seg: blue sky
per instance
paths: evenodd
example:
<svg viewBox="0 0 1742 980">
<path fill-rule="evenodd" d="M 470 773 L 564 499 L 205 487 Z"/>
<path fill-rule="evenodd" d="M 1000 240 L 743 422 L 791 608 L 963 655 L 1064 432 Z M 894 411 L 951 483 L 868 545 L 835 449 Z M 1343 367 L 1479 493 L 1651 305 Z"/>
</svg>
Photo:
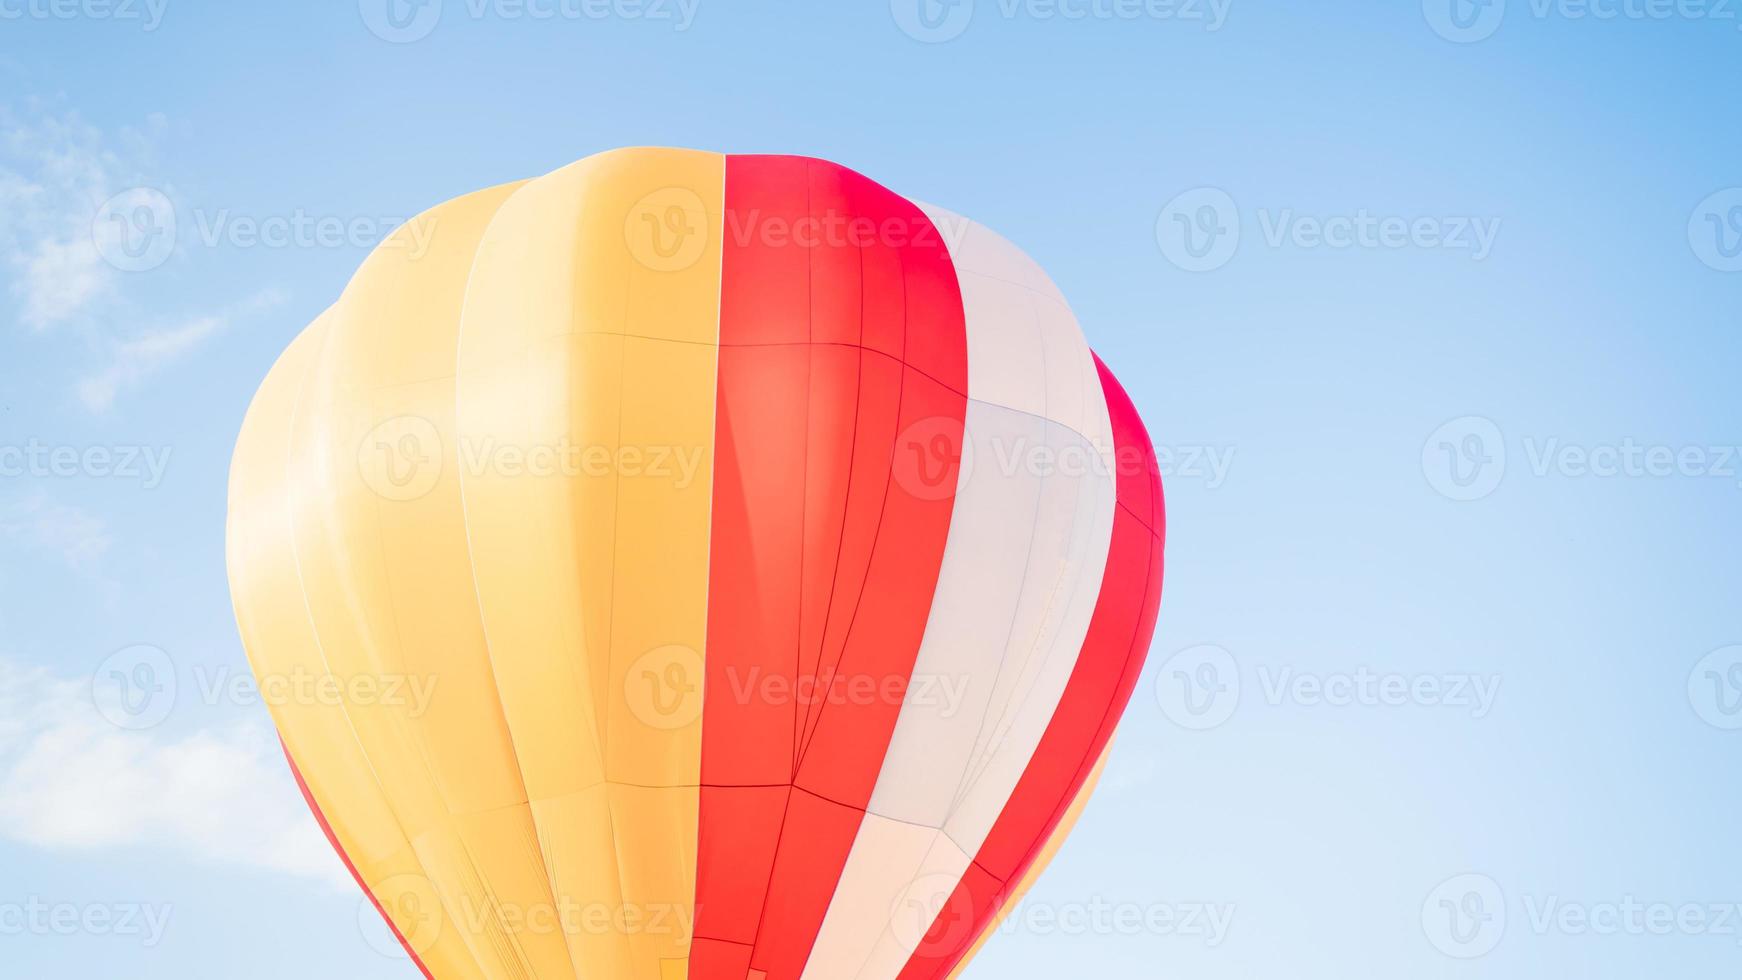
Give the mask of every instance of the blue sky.
<svg viewBox="0 0 1742 980">
<path fill-rule="evenodd" d="M 1303 5 L 1252 0 L 773 3 L 465 0 L 268 5 L 168 0 L 0 0 L 0 838 L 0 976 L 407 978 L 302 812 L 245 677 L 222 565 L 226 466 L 247 400 L 277 354 L 397 221 L 452 196 L 633 143 L 822 155 L 999 229 L 1047 267 L 1138 404 L 1168 462 L 1169 576 L 1157 638 L 1101 794 L 1026 910 L 985 952 L 969 977 L 1733 976 L 1742 957 L 1742 851 L 1734 830 L 1742 741 L 1741 458 L 1742 272 L 1742 14 L 1718 0 L 1507 0 Z M 146 704 L 118 702 L 116 672 L 162 685 Z"/>
</svg>

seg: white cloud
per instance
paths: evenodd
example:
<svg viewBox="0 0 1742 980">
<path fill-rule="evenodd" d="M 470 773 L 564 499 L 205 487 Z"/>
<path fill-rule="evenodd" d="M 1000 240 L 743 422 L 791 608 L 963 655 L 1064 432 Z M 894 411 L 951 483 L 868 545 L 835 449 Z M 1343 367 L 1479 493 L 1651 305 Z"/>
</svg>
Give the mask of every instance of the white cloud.
<svg viewBox="0 0 1742 980">
<path fill-rule="evenodd" d="M 90 411 L 103 412 L 124 392 L 227 328 L 236 319 L 275 304 L 278 294 L 266 291 L 228 310 L 194 312 L 178 317 L 141 316 L 137 292 L 153 271 L 175 254 L 175 207 L 161 182 L 151 179 L 149 166 L 168 125 L 161 116 L 150 116 L 144 125 L 105 132 L 83 121 L 77 113 L 48 109 L 40 101 L 28 100 L 20 108 L 0 107 L 0 270 L 8 279 L 15 321 L 36 334 L 72 328 L 99 360 L 76 381 L 73 393 Z M 155 324 L 141 333 L 128 335 L 114 324 Z"/>
<path fill-rule="evenodd" d="M 147 331 L 137 336 L 111 345 L 104 364 L 95 372 L 81 379 L 75 388 L 80 399 L 92 412 L 101 412 L 110 407 L 120 391 L 141 381 L 165 366 L 171 364 L 229 327 L 231 323 L 281 303 L 283 295 L 274 290 L 265 290 L 234 307 L 216 314 L 198 317 L 176 325 Z"/>
<path fill-rule="evenodd" d="M 0 536 L 16 543 L 58 555 L 65 564 L 78 571 L 91 571 L 107 552 L 111 542 L 104 521 L 74 506 L 54 501 L 44 492 L 39 491 L 27 496 L 0 504 Z"/>
<path fill-rule="evenodd" d="M 154 115 L 143 129 L 127 128 L 111 140 L 73 113 L 55 114 L 32 101 L 21 114 L 0 106 L 0 244 L 6 248 L 13 273 L 11 291 L 19 303 L 19 317 L 28 328 L 40 332 L 72 321 L 118 291 L 121 272 L 105 262 L 93 239 L 92 222 L 102 203 L 120 191 L 145 183 L 143 167 L 166 123 Z"/>
<path fill-rule="evenodd" d="M 111 725 L 94 707 L 91 684 L 57 677 L 47 672 L 0 659 L 0 836 L 23 844 L 58 851 L 93 851 L 128 847 L 151 848 L 190 855 L 202 861 L 284 873 L 347 886 L 351 880 L 301 799 L 271 732 L 263 724 L 247 723 L 175 736 L 156 729 L 129 731 Z"/>
</svg>

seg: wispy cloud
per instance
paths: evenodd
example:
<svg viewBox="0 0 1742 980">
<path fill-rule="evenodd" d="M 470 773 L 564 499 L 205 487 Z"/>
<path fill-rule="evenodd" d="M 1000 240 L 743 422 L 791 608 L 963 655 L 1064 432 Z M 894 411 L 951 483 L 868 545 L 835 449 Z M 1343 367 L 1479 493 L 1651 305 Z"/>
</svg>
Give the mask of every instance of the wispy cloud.
<svg viewBox="0 0 1742 980">
<path fill-rule="evenodd" d="M 147 848 L 186 854 L 205 861 L 279 872 L 344 885 L 350 880 L 298 795 L 271 733 L 263 725 L 248 723 L 172 736 L 157 729 L 130 731 L 113 726 L 96 710 L 90 685 L 0 659 L 0 836 L 30 846 L 59 851 Z"/>
<path fill-rule="evenodd" d="M 242 303 L 220 313 L 198 317 L 172 326 L 151 330 L 111 345 L 104 364 L 94 373 L 80 379 L 76 389 L 80 399 L 93 413 L 109 409 L 120 391 L 145 379 L 157 371 L 183 357 L 214 336 L 229 328 L 234 322 L 271 308 L 284 300 L 282 294 L 275 290 L 263 290 Z"/>
<path fill-rule="evenodd" d="M 156 148 L 169 130 L 165 118 L 153 115 L 143 125 L 106 132 L 86 122 L 75 112 L 54 109 L 35 99 L 16 107 L 0 105 L 0 254 L 0 273 L 7 277 L 14 321 L 33 334 L 48 335 L 70 330 L 98 360 L 73 383 L 73 396 L 94 413 L 108 409 L 120 395 L 228 328 L 236 320 L 275 305 L 281 297 L 269 289 L 224 310 L 203 309 L 169 316 L 141 312 L 140 290 L 153 271 L 176 255 L 175 210 L 168 184 L 151 176 Z M 126 333 L 117 324 L 148 324 L 142 332 Z"/>
<path fill-rule="evenodd" d="M 111 543 L 104 521 L 75 506 L 55 501 L 44 492 L 38 492 L 8 501 L 0 501 L 0 536 L 20 546 L 53 554 L 73 570 L 88 572 L 104 557 Z"/>
<path fill-rule="evenodd" d="M 104 260 L 93 234 L 93 221 L 103 203 L 121 191 L 144 184 L 152 148 L 168 126 L 162 116 L 151 116 L 143 127 L 124 128 L 112 139 L 71 112 L 57 113 L 32 100 L 20 110 L 0 106 L 0 243 L 8 253 L 12 274 L 10 290 L 17 302 L 19 320 L 33 331 L 45 331 L 77 319 L 117 292 L 122 272 Z"/>
</svg>

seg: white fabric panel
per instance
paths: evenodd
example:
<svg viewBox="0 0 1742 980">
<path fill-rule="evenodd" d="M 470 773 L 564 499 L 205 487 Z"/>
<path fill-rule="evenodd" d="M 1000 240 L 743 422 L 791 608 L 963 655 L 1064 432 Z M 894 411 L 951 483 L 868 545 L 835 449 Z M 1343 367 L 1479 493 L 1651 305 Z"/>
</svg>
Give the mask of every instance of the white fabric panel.
<svg viewBox="0 0 1742 980">
<path fill-rule="evenodd" d="M 914 923 L 915 910 L 948 898 L 1004 807 L 1049 723 L 1079 654 L 1100 588 L 1111 536 L 1115 498 L 1111 425 L 1094 363 L 1072 314 L 1043 272 L 1008 241 L 957 216 L 927 208 L 938 224 L 965 230 L 952 249 L 966 311 L 969 389 L 965 423 L 967 448 L 932 610 L 882 772 L 804 974 L 805 980 L 893 980 L 931 922 Z"/>
</svg>

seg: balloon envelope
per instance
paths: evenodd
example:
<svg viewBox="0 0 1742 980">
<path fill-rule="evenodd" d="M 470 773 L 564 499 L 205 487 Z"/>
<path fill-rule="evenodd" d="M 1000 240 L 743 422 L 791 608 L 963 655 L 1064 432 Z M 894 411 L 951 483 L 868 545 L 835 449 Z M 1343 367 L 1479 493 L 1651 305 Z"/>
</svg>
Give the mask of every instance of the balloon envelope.
<svg viewBox="0 0 1742 980">
<path fill-rule="evenodd" d="M 337 303 L 293 341 L 262 385 L 244 424 L 232 467 L 228 553 L 239 627 L 270 705 L 298 781 L 331 840 L 416 966 L 433 978 L 633 978 L 637 980 L 927 980 L 955 973 L 1052 854 L 1080 811 L 1145 658 L 1159 600 L 1165 523 L 1158 473 L 1143 424 L 1047 276 L 1015 246 L 968 219 L 911 202 L 845 168 L 813 159 L 632 148 L 593 156 L 538 179 L 470 194 L 417 217 L 371 254 Z"/>
</svg>

